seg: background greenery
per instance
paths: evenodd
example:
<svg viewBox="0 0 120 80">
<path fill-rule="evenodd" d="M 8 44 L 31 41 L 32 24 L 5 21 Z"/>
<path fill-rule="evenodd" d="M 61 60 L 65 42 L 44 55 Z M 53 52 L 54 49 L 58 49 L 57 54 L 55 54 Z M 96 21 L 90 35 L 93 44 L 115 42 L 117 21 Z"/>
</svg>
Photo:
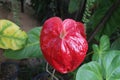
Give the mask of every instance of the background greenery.
<svg viewBox="0 0 120 80">
<path fill-rule="evenodd" d="M 58 73 L 54 74 L 62 78 L 60 80 L 107 80 L 119 80 L 120 78 L 120 64 L 119 62 L 120 58 L 119 54 L 120 54 L 120 16 L 119 17 L 120 11 L 120 0 L 31 0 L 31 6 L 34 10 L 35 12 L 34 14 L 42 25 L 43 25 L 44 21 L 49 18 L 54 16 L 58 16 L 62 18 L 63 20 L 67 18 L 71 18 L 77 20 L 75 21 L 80 21 L 84 23 L 86 27 L 87 40 L 89 44 L 89 49 L 85 60 L 78 70 L 75 71 L 66 75 L 63 75 Z M 28 38 L 27 45 L 22 49 L 18 51 L 6 50 L 5 49 L 4 54 L 7 58 L 16 59 L 35 58 L 33 57 L 41 58 L 43 59 L 39 46 L 39 34 L 40 28 L 35 28 L 28 32 Z M 17 11 L 13 10 L 13 12 L 16 12 L 15 17 L 18 13 Z M 16 16 L 15 19 L 18 19 Z M 86 76 L 87 74 L 87 78 Z"/>
</svg>

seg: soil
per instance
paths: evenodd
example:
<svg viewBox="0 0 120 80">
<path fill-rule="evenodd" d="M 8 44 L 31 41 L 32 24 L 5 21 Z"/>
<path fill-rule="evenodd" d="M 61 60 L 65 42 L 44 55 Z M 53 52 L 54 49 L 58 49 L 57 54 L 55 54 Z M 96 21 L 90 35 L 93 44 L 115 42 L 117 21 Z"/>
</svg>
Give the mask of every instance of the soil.
<svg viewBox="0 0 120 80">
<path fill-rule="evenodd" d="M 38 20 L 34 17 L 35 15 L 34 14 L 34 10 L 31 9 L 33 8 L 29 7 L 31 6 L 25 5 L 24 9 L 24 13 L 20 12 L 19 15 L 20 26 L 23 30 L 28 31 L 32 28 L 40 25 L 39 22 L 40 21 L 36 21 Z M 2 6 L 1 4 L 0 9 L 0 19 L 7 19 L 13 21 L 15 21 L 13 19 L 13 15 L 12 11 L 10 11 L 6 6 Z"/>
</svg>

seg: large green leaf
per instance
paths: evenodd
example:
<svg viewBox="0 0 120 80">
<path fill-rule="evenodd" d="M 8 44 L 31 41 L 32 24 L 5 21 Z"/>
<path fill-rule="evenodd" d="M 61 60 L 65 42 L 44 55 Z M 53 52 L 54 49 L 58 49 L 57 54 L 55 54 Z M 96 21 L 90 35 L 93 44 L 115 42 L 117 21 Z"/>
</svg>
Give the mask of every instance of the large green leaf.
<svg viewBox="0 0 120 80">
<path fill-rule="evenodd" d="M 39 44 L 40 44 L 39 41 L 40 43 L 39 38 L 41 27 L 37 27 L 28 32 L 28 39 L 27 44 L 23 49 L 14 51 L 12 50 L 5 50 L 4 55 L 5 57 L 13 59 L 18 59 L 31 58 L 38 57 L 42 57 L 42 52 L 41 52 Z"/>
<path fill-rule="evenodd" d="M 78 71 L 76 75 L 76 80 L 103 80 L 102 77 L 102 68 L 101 67 L 97 62 L 93 61 L 91 62 L 90 62 L 81 66 L 78 70 Z"/>
<path fill-rule="evenodd" d="M 0 48 L 4 49 L 8 49 L 17 50 L 23 48 L 26 43 L 27 37 L 28 37 L 26 33 L 24 31 L 20 30 L 20 29 L 17 25 L 12 22 L 8 20 L 0 20 Z"/>
<path fill-rule="evenodd" d="M 83 65 L 79 68 L 76 76 L 76 80 L 120 80 L 120 51 L 116 50 L 109 50 L 105 56 L 103 56 L 102 65 L 101 64 L 101 63 L 94 61 L 92 61 L 88 63 Z"/>
<path fill-rule="evenodd" d="M 80 1 L 81 0 L 70 0 L 69 6 L 68 9 L 69 13 L 73 13 L 79 9 Z"/>
<path fill-rule="evenodd" d="M 120 38 L 117 39 L 112 43 L 111 48 L 112 49 L 120 50 Z"/>
<path fill-rule="evenodd" d="M 103 65 L 105 69 L 106 70 L 107 70 L 115 56 L 119 56 L 120 55 L 120 51 L 116 50 L 112 50 L 108 51 L 106 55 L 104 57 L 103 61 Z"/>
<path fill-rule="evenodd" d="M 111 51 L 109 51 L 107 55 L 104 57 L 103 64 L 105 72 L 105 76 L 106 80 L 120 80 L 120 61 L 119 63 L 120 59 L 120 51 L 115 50 L 117 51 L 113 50 Z"/>
</svg>

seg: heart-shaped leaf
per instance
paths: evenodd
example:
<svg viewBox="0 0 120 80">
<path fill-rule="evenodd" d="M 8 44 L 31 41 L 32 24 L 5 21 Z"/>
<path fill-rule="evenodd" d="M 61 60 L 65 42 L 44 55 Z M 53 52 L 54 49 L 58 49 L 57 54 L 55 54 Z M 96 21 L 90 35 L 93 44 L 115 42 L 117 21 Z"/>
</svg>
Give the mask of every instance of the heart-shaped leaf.
<svg viewBox="0 0 120 80">
<path fill-rule="evenodd" d="M 66 19 L 63 21 L 58 17 L 53 17 L 47 20 L 46 20 L 41 31 L 40 39 L 40 43 L 41 49 L 45 58 L 50 65 L 55 69 L 61 73 L 66 73 L 71 72 L 77 68 L 83 61 L 84 59 L 88 48 L 88 44 L 84 36 L 85 35 L 84 30 L 84 27 L 82 23 L 81 22 L 79 23 L 72 19 Z M 81 33 L 82 33 L 84 34 L 82 35 Z M 84 31 L 83 32 L 82 32 L 80 31 Z"/>
</svg>

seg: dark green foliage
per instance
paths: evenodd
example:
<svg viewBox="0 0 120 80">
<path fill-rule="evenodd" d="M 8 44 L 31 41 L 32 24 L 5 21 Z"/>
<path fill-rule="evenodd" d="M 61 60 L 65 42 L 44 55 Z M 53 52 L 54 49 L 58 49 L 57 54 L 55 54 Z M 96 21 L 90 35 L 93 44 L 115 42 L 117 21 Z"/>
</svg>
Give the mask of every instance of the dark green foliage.
<svg viewBox="0 0 120 80">
<path fill-rule="evenodd" d="M 80 1 L 82 0 L 70 0 L 68 9 L 69 13 L 73 13 L 79 9 Z"/>
<path fill-rule="evenodd" d="M 95 6 L 94 10 L 95 8 L 94 12 L 90 18 L 89 22 L 87 24 L 87 28 L 93 30 L 100 25 L 102 26 L 99 27 L 101 27 L 97 33 L 97 35 L 95 37 L 96 40 L 99 40 L 100 36 L 104 34 L 109 35 L 107 36 L 111 36 L 111 34 L 115 32 L 118 27 L 120 27 L 120 22 L 119 24 L 120 18 L 120 16 L 118 16 L 120 13 L 120 7 L 119 3 L 120 5 L 120 1 L 114 0 L 115 1 L 109 0 L 104 1 L 106 0 L 96 0 L 96 3 L 93 5 Z M 107 21 L 104 21 L 106 22 L 102 25 L 100 24 L 104 23 L 102 22 L 105 18 L 106 20 L 107 15 L 111 15 L 110 18 L 109 16 Z M 113 12 L 111 12 L 112 11 L 113 8 Z M 108 9 L 111 9 L 111 11 L 110 10 Z M 90 34 L 89 36 L 91 36 Z M 113 5 L 114 4 L 116 5 Z M 114 7 L 115 6 L 117 7 Z"/>
<path fill-rule="evenodd" d="M 113 43 L 112 42 L 111 49 L 120 50 L 120 38 L 116 39 Z"/>
</svg>

